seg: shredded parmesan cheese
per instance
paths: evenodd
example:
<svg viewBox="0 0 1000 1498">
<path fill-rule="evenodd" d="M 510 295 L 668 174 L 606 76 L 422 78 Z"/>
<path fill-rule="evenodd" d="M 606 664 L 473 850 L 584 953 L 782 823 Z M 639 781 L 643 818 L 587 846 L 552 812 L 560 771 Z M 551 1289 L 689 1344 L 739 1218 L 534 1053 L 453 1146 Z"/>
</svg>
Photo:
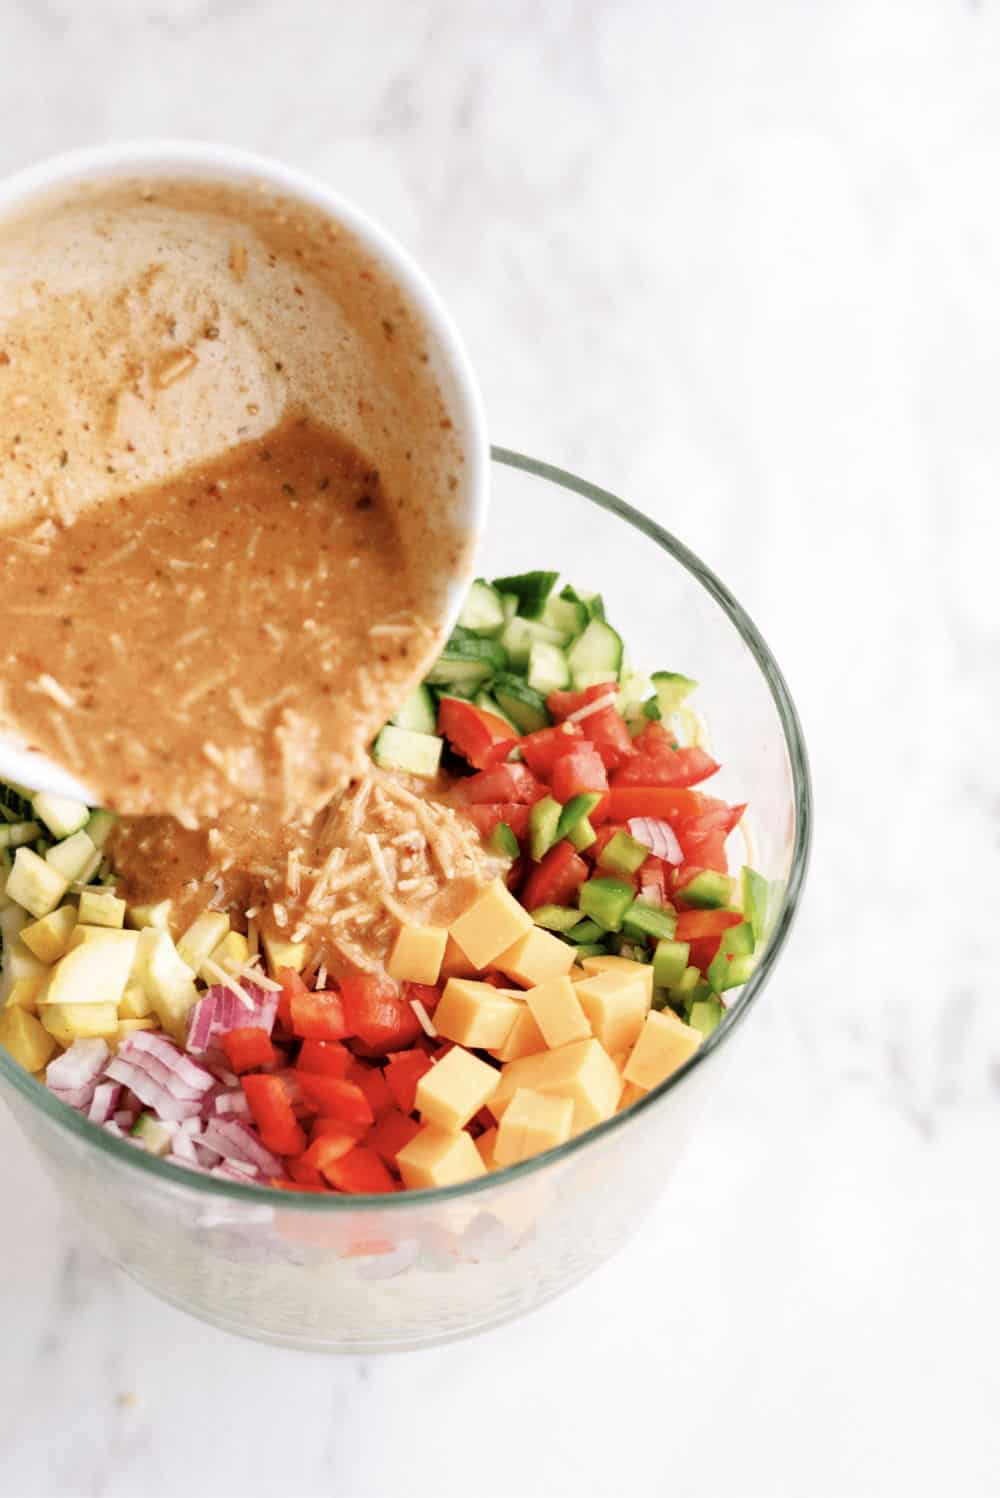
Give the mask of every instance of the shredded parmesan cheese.
<svg viewBox="0 0 1000 1498">
<path fill-rule="evenodd" d="M 613 689 L 569 715 L 565 718 L 565 722 L 577 723 L 606 708 L 614 705 L 617 700 L 617 689 Z"/>
<path fill-rule="evenodd" d="M 416 1017 L 425 1033 L 429 1038 L 434 1039 L 438 1037 L 438 1033 L 422 1001 L 418 999 L 410 999 L 410 1004 Z"/>
<path fill-rule="evenodd" d="M 254 1004 L 252 999 L 234 978 L 219 965 L 210 959 L 206 959 L 202 964 L 201 971 L 205 971 L 236 996 L 249 1008 L 253 1008 Z"/>
<path fill-rule="evenodd" d="M 57 680 L 47 673 L 41 673 L 35 682 L 29 684 L 29 689 L 47 696 L 59 706 L 67 710 L 73 710 L 76 706 L 76 700 Z"/>
</svg>

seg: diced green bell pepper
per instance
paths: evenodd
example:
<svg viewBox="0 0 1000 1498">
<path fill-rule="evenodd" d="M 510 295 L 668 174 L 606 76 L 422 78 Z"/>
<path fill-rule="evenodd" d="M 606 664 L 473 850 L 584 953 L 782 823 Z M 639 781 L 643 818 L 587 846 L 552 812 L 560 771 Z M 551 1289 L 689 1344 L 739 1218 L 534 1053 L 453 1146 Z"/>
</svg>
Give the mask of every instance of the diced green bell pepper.
<svg viewBox="0 0 1000 1498">
<path fill-rule="evenodd" d="M 588 957 L 597 956 L 603 956 L 608 954 L 608 949 L 603 943 L 589 943 L 579 945 L 576 949 L 576 957 L 579 962 Z"/>
<path fill-rule="evenodd" d="M 597 839 L 597 835 L 588 817 L 585 816 L 577 822 L 568 835 L 568 839 L 576 851 L 581 852 L 592 845 Z"/>
<path fill-rule="evenodd" d="M 713 994 L 708 997 L 694 1002 L 691 1006 L 687 1021 L 690 1026 L 699 1031 L 706 1039 L 717 1028 L 723 1017 L 725 1011 L 717 995 Z"/>
<path fill-rule="evenodd" d="M 744 917 L 752 928 L 755 945 L 761 943 L 765 936 L 769 894 L 768 880 L 748 866 L 744 866 L 742 872 L 742 901 Z"/>
<path fill-rule="evenodd" d="M 487 847 L 490 852 L 503 857 L 517 858 L 520 852 L 519 843 L 510 825 L 505 822 L 499 822 L 494 827 L 487 842 Z"/>
<path fill-rule="evenodd" d="M 676 892 L 686 904 L 698 908 L 722 908 L 729 904 L 733 894 L 733 880 L 727 875 L 710 870 L 703 870 Z"/>
<path fill-rule="evenodd" d="M 634 900 L 634 891 L 629 884 L 613 878 L 597 877 L 589 880 L 579 889 L 579 908 L 605 931 L 616 932 L 621 930 L 625 915 Z"/>
<path fill-rule="evenodd" d="M 536 862 L 540 862 L 557 841 L 557 831 L 562 807 L 552 796 L 546 796 L 531 807 L 529 825 L 531 858 Z"/>
<path fill-rule="evenodd" d="M 650 848 L 633 837 L 628 832 L 619 831 L 612 837 L 601 851 L 597 860 L 598 866 L 616 874 L 630 875 L 636 872 L 646 860 L 650 853 Z"/>
<path fill-rule="evenodd" d="M 558 839 L 569 837 L 580 822 L 586 819 L 602 799 L 601 793 L 585 792 L 574 796 L 563 806 L 558 827 Z"/>
<path fill-rule="evenodd" d="M 579 923 L 570 928 L 566 933 L 570 941 L 583 945 L 601 941 L 604 934 L 601 927 L 594 921 L 589 919 L 581 919 Z"/>
<path fill-rule="evenodd" d="M 689 943 L 666 939 L 658 941 L 653 957 L 654 985 L 659 988 L 672 988 L 680 982 L 687 968 L 690 949 Z M 696 974 L 698 969 L 692 969 Z"/>
<path fill-rule="evenodd" d="M 655 940 L 670 940 L 676 931 L 677 917 L 673 911 L 653 904 L 640 898 L 635 900 L 625 916 L 624 923 L 625 934 L 632 939 L 641 942 L 651 938 Z"/>
<path fill-rule="evenodd" d="M 540 907 L 531 912 L 532 919 L 536 925 L 548 930 L 563 933 L 567 933 L 584 922 L 582 912 L 567 907 L 549 904 Z M 595 931 L 599 932 L 599 928 L 595 927 Z"/>
</svg>

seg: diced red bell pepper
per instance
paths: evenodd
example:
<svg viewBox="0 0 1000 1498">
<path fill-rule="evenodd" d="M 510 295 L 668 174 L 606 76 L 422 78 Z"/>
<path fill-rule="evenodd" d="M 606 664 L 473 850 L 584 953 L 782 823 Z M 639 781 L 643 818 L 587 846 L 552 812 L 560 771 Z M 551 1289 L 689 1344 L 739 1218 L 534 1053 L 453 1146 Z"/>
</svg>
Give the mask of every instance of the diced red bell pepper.
<svg viewBox="0 0 1000 1498">
<path fill-rule="evenodd" d="M 571 752 L 559 758 L 554 765 L 551 777 L 551 791 L 554 798 L 564 805 L 576 795 L 586 792 L 606 792 L 608 788 L 608 777 L 603 761 L 594 747 L 585 741 Z M 590 821 L 595 824 L 606 819 L 609 813 L 608 801 L 607 796 L 590 814 Z"/>
<path fill-rule="evenodd" d="M 305 1136 L 299 1124 L 282 1077 L 276 1075 L 253 1074 L 243 1077 L 241 1083 L 253 1117 L 261 1133 L 262 1143 L 276 1154 L 299 1154 L 305 1146 Z"/>
<path fill-rule="evenodd" d="M 374 1053 L 380 1055 L 410 1046 L 423 1030 L 412 1008 L 403 998 L 394 982 L 382 976 L 359 975 L 341 978 L 340 987 L 349 1033 L 356 1036 Z"/>
<path fill-rule="evenodd" d="M 675 829 L 680 819 L 698 816 L 707 799 L 697 791 L 685 788 L 647 787 L 611 787 L 608 798 L 608 819 L 623 823 L 634 817 L 643 816 L 667 820 Z"/>
<path fill-rule="evenodd" d="M 276 977 L 283 987 L 278 999 L 277 1019 L 282 1029 L 289 1033 L 292 1032 L 291 1002 L 294 997 L 310 992 L 298 973 L 288 967 L 277 969 Z"/>
<path fill-rule="evenodd" d="M 339 1137 L 343 1134 L 349 1135 L 355 1143 L 361 1142 L 368 1132 L 370 1126 L 361 1123 L 353 1124 L 348 1124 L 339 1119 L 328 1117 L 317 1117 L 312 1122 L 309 1129 L 310 1142 L 329 1135 Z"/>
<path fill-rule="evenodd" d="M 404 981 L 402 985 L 402 997 L 408 1004 L 418 1000 L 423 1006 L 429 1015 L 433 1014 L 440 1000 L 442 990 L 439 985 L 430 985 Z"/>
<path fill-rule="evenodd" d="M 380 1068 L 365 1068 L 357 1075 L 356 1080 L 368 1102 L 375 1120 L 379 1119 L 393 1105 L 393 1099 L 388 1089 L 383 1072 Z"/>
<path fill-rule="evenodd" d="M 550 694 L 546 700 L 547 707 L 552 717 L 558 721 L 563 721 L 584 707 L 616 690 L 614 682 L 593 685 L 585 689 L 576 691 L 557 691 Z"/>
<path fill-rule="evenodd" d="M 295 1034 L 305 1039 L 340 1040 L 353 1033 L 347 1022 L 342 996 L 332 991 L 306 991 L 293 995 L 290 1004 L 292 1028 Z"/>
<path fill-rule="evenodd" d="M 566 839 L 556 844 L 533 869 L 524 886 L 520 899 L 526 910 L 533 911 L 546 904 L 567 905 L 574 899 L 578 888 L 588 877 L 589 867 Z"/>
<path fill-rule="evenodd" d="M 505 882 L 508 889 L 513 893 L 517 893 L 533 865 L 531 859 L 523 855 L 513 861 L 507 873 Z"/>
<path fill-rule="evenodd" d="M 530 806 L 518 803 L 506 802 L 500 803 L 466 805 L 462 807 L 463 813 L 472 820 L 484 841 L 488 838 L 496 826 L 502 822 L 509 826 L 517 839 L 521 841 L 528 836 L 530 817 Z"/>
<path fill-rule="evenodd" d="M 370 1135 L 370 1145 L 385 1162 L 395 1169 L 397 1155 L 421 1129 L 422 1125 L 397 1108 L 392 1108 L 382 1116 Z"/>
<path fill-rule="evenodd" d="M 544 781 L 548 781 L 554 765 L 558 759 L 578 745 L 583 736 L 576 725 L 563 723 L 556 726 L 542 729 L 527 735 L 519 742 L 526 762 L 535 775 Z"/>
<path fill-rule="evenodd" d="M 482 710 L 466 700 L 444 696 L 439 703 L 437 732 L 449 741 L 452 747 L 475 768 L 481 770 L 504 760 L 510 751 L 518 742 L 518 737 L 509 724 L 494 714 Z"/>
<path fill-rule="evenodd" d="M 296 1062 L 296 1068 L 301 1071 L 342 1078 L 346 1076 L 349 1065 L 352 1059 L 351 1054 L 341 1042 L 308 1039 L 303 1041 Z"/>
<path fill-rule="evenodd" d="M 232 1070 L 237 1074 L 274 1064 L 276 1057 L 275 1049 L 266 1030 L 260 1027 L 239 1027 L 224 1033 L 221 1038 L 222 1048 Z"/>
<path fill-rule="evenodd" d="M 613 785 L 621 787 L 630 786 L 689 787 L 703 782 L 718 771 L 719 764 L 700 747 L 695 746 L 653 755 L 637 753 L 613 772 Z"/>
<path fill-rule="evenodd" d="M 396 1191 L 396 1184 L 383 1161 L 374 1150 L 366 1146 L 358 1146 L 340 1158 L 323 1163 L 323 1175 L 339 1191 L 354 1194 L 381 1194 Z"/>
<path fill-rule="evenodd" d="M 317 1167 L 307 1160 L 308 1149 L 305 1155 L 286 1161 L 286 1168 L 293 1181 L 304 1186 L 314 1186 L 326 1187 L 326 1183 Z M 352 1140 L 348 1147 L 352 1147 L 356 1141 Z"/>
<path fill-rule="evenodd" d="M 267 1184 L 274 1189 L 303 1193 L 326 1194 L 333 1194 L 331 1188 L 324 1184 L 313 1184 L 303 1181 L 272 1178 Z"/>
<path fill-rule="evenodd" d="M 741 924 L 744 918 L 741 913 L 722 909 L 698 909 L 679 912 L 675 936 L 676 941 L 686 942 L 712 936 L 721 936 L 723 932 L 733 926 Z"/>
<path fill-rule="evenodd" d="M 330 1179 L 330 1168 L 358 1147 L 358 1141 L 349 1131 L 342 1129 L 339 1134 L 333 1131 L 328 1132 L 313 1140 L 301 1157 L 301 1165 L 318 1172 L 326 1179 Z"/>
<path fill-rule="evenodd" d="M 374 1114 L 365 1092 L 359 1084 L 351 1081 L 304 1072 L 299 1075 L 300 1085 L 305 1096 L 323 1117 L 335 1119 L 344 1124 L 367 1126 L 373 1122 Z"/>
<path fill-rule="evenodd" d="M 389 1057 L 385 1070 L 385 1078 L 388 1089 L 402 1113 L 411 1113 L 415 1105 L 415 1094 L 417 1083 L 422 1076 L 431 1069 L 432 1063 L 428 1055 L 422 1049 L 396 1053 Z"/>
<path fill-rule="evenodd" d="M 545 796 L 545 788 L 526 765 L 517 763 L 495 766 L 456 782 L 455 792 L 459 799 L 469 805 L 508 802 L 530 805 Z"/>
</svg>

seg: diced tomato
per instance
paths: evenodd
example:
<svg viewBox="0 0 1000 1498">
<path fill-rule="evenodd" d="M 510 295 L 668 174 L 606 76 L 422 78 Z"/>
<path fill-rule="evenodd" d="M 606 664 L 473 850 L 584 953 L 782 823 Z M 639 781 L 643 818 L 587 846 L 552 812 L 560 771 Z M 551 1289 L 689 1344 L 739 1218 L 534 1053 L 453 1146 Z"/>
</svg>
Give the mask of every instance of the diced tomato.
<svg viewBox="0 0 1000 1498">
<path fill-rule="evenodd" d="M 359 975 L 342 978 L 340 986 L 349 1032 L 357 1037 L 374 1053 L 383 1054 L 410 1046 L 421 1032 L 421 1026 L 411 1007 L 402 997 L 393 981 L 381 976 Z"/>
<path fill-rule="evenodd" d="M 222 1048 L 233 1071 L 239 1073 L 274 1064 L 276 1057 L 275 1049 L 266 1030 L 260 1027 L 239 1027 L 224 1033 L 221 1038 Z"/>
<path fill-rule="evenodd" d="M 585 792 L 606 792 L 608 788 L 607 772 L 600 756 L 593 746 L 585 742 L 570 753 L 559 758 L 554 765 L 551 778 L 551 790 L 554 798 L 564 804 L 578 794 Z M 590 814 L 590 819 L 593 824 L 605 820 L 609 812 L 608 797 L 603 800 Z"/>
<path fill-rule="evenodd" d="M 731 927 L 742 923 L 743 917 L 740 912 L 718 909 L 699 910 L 681 911 L 678 916 L 675 939 L 686 942 L 713 936 L 721 936 L 723 932 Z"/>
<path fill-rule="evenodd" d="M 402 992 L 404 1000 L 408 1003 L 419 1001 L 429 1014 L 433 1014 L 441 996 L 441 987 L 437 985 L 428 985 L 405 981 L 402 985 Z"/>
<path fill-rule="evenodd" d="M 308 1039 L 303 1041 L 295 1064 L 298 1070 L 341 1078 L 345 1078 L 352 1055 L 340 1041 L 328 1041 Z"/>
<path fill-rule="evenodd" d="M 689 787 L 700 783 L 719 771 L 719 764 L 699 746 L 652 754 L 637 753 L 614 772 L 613 780 L 614 786 L 632 786 Z"/>
<path fill-rule="evenodd" d="M 299 1154 L 305 1146 L 305 1136 L 299 1124 L 283 1079 L 276 1075 L 252 1074 L 242 1078 L 242 1086 L 265 1146 L 277 1154 Z"/>
<path fill-rule="evenodd" d="M 608 770 L 613 771 L 632 759 L 636 752 L 624 719 L 614 706 L 608 706 L 582 720 L 580 727 L 585 738 L 594 745 Z"/>
<path fill-rule="evenodd" d="M 340 995 L 332 991 L 310 991 L 305 988 L 302 993 L 293 994 L 290 1005 L 292 1028 L 295 1034 L 305 1039 L 339 1040 L 352 1033 L 345 1015 L 345 1006 Z"/>
<path fill-rule="evenodd" d="M 363 1071 L 355 1078 L 370 1106 L 374 1119 L 378 1120 L 392 1105 L 393 1101 L 381 1068 L 363 1068 Z"/>
<path fill-rule="evenodd" d="M 533 773 L 543 780 L 547 781 L 557 760 L 577 745 L 583 737 L 577 725 L 563 724 L 539 730 L 525 736 L 519 743 L 525 759 Z"/>
<path fill-rule="evenodd" d="M 322 1168 L 325 1178 L 338 1190 L 353 1194 L 380 1194 L 396 1191 L 396 1184 L 383 1161 L 373 1149 L 365 1146 L 358 1146 L 338 1159 L 325 1162 Z"/>
<path fill-rule="evenodd" d="M 517 803 L 468 804 L 462 807 L 463 812 L 473 821 L 482 838 L 486 840 L 501 821 L 509 826 L 519 842 L 527 837 L 529 828 L 530 806 Z"/>
<path fill-rule="evenodd" d="M 609 804 L 608 818 L 623 823 L 634 817 L 646 816 L 666 820 L 676 827 L 680 819 L 695 817 L 699 814 L 708 798 L 693 790 L 685 788 L 647 787 L 611 787 L 608 799 Z"/>
<path fill-rule="evenodd" d="M 332 1118 L 349 1125 L 369 1125 L 373 1122 L 374 1114 L 365 1092 L 359 1084 L 353 1081 L 304 1072 L 299 1077 L 303 1094 L 323 1117 Z"/>
<path fill-rule="evenodd" d="M 544 796 L 545 788 L 526 765 L 516 763 L 495 766 L 459 781 L 456 786 L 456 794 L 464 803 L 481 805 L 502 802 L 513 802 L 529 806 Z"/>
<path fill-rule="evenodd" d="M 697 813 L 679 818 L 675 824 L 675 830 L 685 856 L 685 863 L 706 868 L 714 868 L 721 872 L 726 872 L 726 862 L 721 852 L 726 838 L 740 821 L 746 809 L 746 804 L 729 805 L 718 799 L 703 797 L 701 807 Z"/>
<path fill-rule="evenodd" d="M 590 703 L 616 691 L 615 683 L 609 682 L 594 685 L 580 691 L 557 691 L 550 694 L 546 700 L 546 704 L 552 717 L 558 721 L 563 721 Z"/>
<path fill-rule="evenodd" d="M 402 1113 L 410 1113 L 414 1110 L 416 1085 L 420 1077 L 430 1070 L 432 1064 L 428 1055 L 422 1050 L 413 1050 L 397 1053 L 389 1057 L 385 1070 L 386 1086 Z"/>
<path fill-rule="evenodd" d="M 453 748 L 473 766 L 480 770 L 502 761 L 519 740 L 511 726 L 496 715 L 482 710 L 471 703 L 457 698 L 442 697 L 438 712 L 438 733 L 447 739 Z"/>
<path fill-rule="evenodd" d="M 573 900 L 579 887 L 588 877 L 588 866 L 566 839 L 556 844 L 532 871 L 525 884 L 521 896 L 521 902 L 527 910 L 531 911 L 547 904 L 567 905 Z"/>
<path fill-rule="evenodd" d="M 383 1115 L 371 1133 L 370 1144 L 377 1154 L 395 1169 L 397 1155 L 421 1129 L 422 1125 L 397 1108 L 392 1108 Z"/>
<path fill-rule="evenodd" d="M 298 973 L 288 967 L 277 969 L 276 979 L 282 984 L 282 990 L 278 1000 L 278 1019 L 283 1029 L 287 1032 L 292 1033 L 291 1000 L 310 991 Z"/>
<path fill-rule="evenodd" d="M 513 893 L 517 893 L 532 866 L 531 860 L 526 855 L 522 855 L 513 861 L 507 873 L 506 880 L 506 887 Z"/>
</svg>

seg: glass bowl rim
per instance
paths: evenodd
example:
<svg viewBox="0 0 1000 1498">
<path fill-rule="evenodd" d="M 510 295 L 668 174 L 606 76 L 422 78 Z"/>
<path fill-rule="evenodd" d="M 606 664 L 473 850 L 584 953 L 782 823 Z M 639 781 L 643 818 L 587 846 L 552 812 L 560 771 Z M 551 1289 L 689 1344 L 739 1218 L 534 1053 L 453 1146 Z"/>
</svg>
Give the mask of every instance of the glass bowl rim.
<svg viewBox="0 0 1000 1498">
<path fill-rule="evenodd" d="M 791 864 L 780 911 L 760 962 L 724 1025 L 718 1027 L 680 1069 L 628 1108 L 561 1145 L 518 1164 L 456 1185 L 384 1195 L 315 1194 L 233 1182 L 173 1165 L 113 1135 L 55 1098 L 0 1047 L 0 1078 L 59 1127 L 126 1166 L 169 1188 L 261 1206 L 323 1214 L 408 1211 L 469 1198 L 542 1171 L 634 1124 L 715 1054 L 747 1013 L 762 990 L 787 938 L 798 904 L 808 864 L 812 826 L 812 793 L 808 758 L 800 721 L 784 677 L 756 625 L 732 594 L 705 563 L 669 531 L 617 496 L 556 466 L 495 445 L 491 449 L 492 461 L 562 487 L 625 521 L 677 561 L 723 610 L 756 661 L 777 709 L 792 772 L 795 831 Z"/>
</svg>

